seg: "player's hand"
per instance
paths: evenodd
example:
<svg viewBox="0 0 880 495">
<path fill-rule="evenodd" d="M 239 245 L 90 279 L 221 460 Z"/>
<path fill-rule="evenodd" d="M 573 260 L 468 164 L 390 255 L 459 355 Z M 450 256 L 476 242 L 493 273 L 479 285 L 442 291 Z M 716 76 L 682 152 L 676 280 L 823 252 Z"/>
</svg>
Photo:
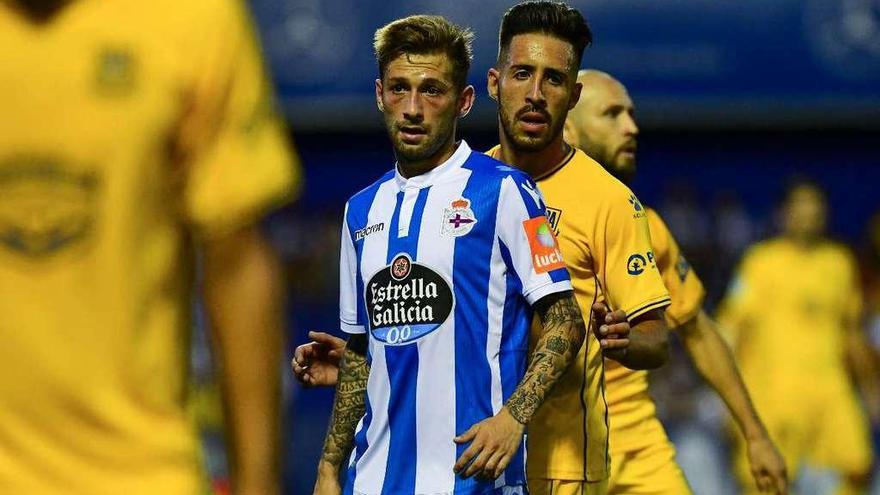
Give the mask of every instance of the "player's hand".
<svg viewBox="0 0 880 495">
<path fill-rule="evenodd" d="M 495 479 L 500 476 L 522 444 L 525 426 L 517 421 L 509 412 L 505 406 L 497 414 L 474 425 L 464 433 L 453 439 L 458 444 L 466 444 L 470 441 L 470 445 L 460 456 L 454 466 L 454 472 L 462 478 L 468 478 L 477 474 L 480 478 Z"/>
<path fill-rule="evenodd" d="M 777 495 L 786 495 L 788 491 L 788 476 L 785 461 L 767 435 L 757 439 L 748 441 L 748 455 L 752 474 L 761 493 L 771 493 Z"/>
<path fill-rule="evenodd" d="M 605 303 L 597 302 L 592 305 L 592 327 L 595 335 L 599 341 L 604 353 L 610 357 L 614 357 L 614 354 L 625 353 L 630 342 L 629 337 L 630 329 L 630 325 L 625 312 L 621 310 L 611 312 Z"/>
<path fill-rule="evenodd" d="M 320 461 L 319 464 L 318 473 L 313 493 L 313 495 L 341 495 L 342 491 L 338 474 L 332 468 L 328 468 L 324 461 Z"/>
<path fill-rule="evenodd" d="M 313 339 L 310 343 L 298 346 L 295 351 L 291 364 L 293 372 L 298 381 L 306 387 L 323 386 L 335 386 L 337 382 L 340 361 L 347 341 L 326 333 L 310 331 L 309 338 Z"/>
</svg>

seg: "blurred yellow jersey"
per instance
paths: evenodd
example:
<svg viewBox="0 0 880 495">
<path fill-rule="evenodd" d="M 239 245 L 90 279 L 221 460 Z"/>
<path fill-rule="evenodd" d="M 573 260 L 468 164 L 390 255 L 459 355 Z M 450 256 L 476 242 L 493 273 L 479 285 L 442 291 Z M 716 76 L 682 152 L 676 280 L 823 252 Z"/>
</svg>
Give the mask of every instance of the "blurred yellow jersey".
<svg viewBox="0 0 880 495">
<path fill-rule="evenodd" d="M 633 193 L 581 150 L 573 148 L 570 156 L 559 167 L 542 177 L 535 178 L 545 198 L 548 219 L 556 232 L 577 299 L 588 323 L 592 304 L 597 301 L 606 301 L 612 309 L 624 309 L 629 319 L 668 305 L 670 300 L 656 267 L 645 210 Z M 529 425 L 528 474 L 530 479 L 600 480 L 608 477 L 608 412 L 604 397 L 603 358 L 597 341 L 591 330 L 574 363 L 556 386 Z M 499 155 L 497 146 L 488 152 L 494 157 Z"/>
<path fill-rule="evenodd" d="M 298 175 L 279 122 L 272 115 L 271 96 L 245 7 L 235 0 L 78 1 L 70 2 L 45 23 L 34 22 L 10 2 L 0 2 L 0 286 L 0 494 L 187 495 L 203 492 L 197 434 L 186 410 L 194 241 L 251 223 L 268 209 L 290 198 Z"/>
<path fill-rule="evenodd" d="M 810 248 L 780 237 L 756 244 L 747 251 L 721 308 L 719 321 L 732 335 L 737 361 L 756 408 L 785 459 L 790 472 L 797 472 L 802 462 L 807 461 L 845 473 L 869 472 L 872 461 L 869 425 L 845 366 L 846 332 L 858 331 L 862 304 L 856 263 L 848 248 L 830 241 L 821 241 Z M 741 437 L 737 436 L 737 467 L 742 480 L 748 480 L 748 463 Z"/>
<path fill-rule="evenodd" d="M 606 360 L 605 366 L 606 394 L 611 420 L 611 449 L 614 454 L 640 449 L 655 441 L 665 441 L 665 438 L 658 439 L 651 435 L 645 435 L 639 426 L 645 426 L 645 421 L 655 417 L 656 408 L 648 392 L 647 372 L 631 370 L 612 360 Z M 665 286 L 669 292 L 672 301 L 665 311 L 666 322 L 670 329 L 677 327 L 695 317 L 700 310 L 705 296 L 704 287 L 681 252 L 680 248 L 666 225 L 654 209 L 646 208 L 647 216 L 656 263 Z"/>
<path fill-rule="evenodd" d="M 736 342 L 735 348 L 740 369 L 747 384 L 759 401 L 763 398 L 778 397 L 780 392 L 792 397 L 820 392 L 820 385 L 828 381 L 848 380 L 844 365 L 845 332 L 855 330 L 860 317 L 862 302 L 857 266 L 851 253 L 843 246 L 830 241 L 820 241 L 817 245 L 806 247 L 782 237 L 756 244 L 747 251 L 720 311 L 719 320 Z"/>
</svg>

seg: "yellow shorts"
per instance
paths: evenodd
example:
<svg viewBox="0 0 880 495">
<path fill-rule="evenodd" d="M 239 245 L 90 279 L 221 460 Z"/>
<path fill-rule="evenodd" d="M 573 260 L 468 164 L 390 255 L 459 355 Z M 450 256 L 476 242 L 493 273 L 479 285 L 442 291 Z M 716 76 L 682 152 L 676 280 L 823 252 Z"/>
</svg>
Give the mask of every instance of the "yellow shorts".
<svg viewBox="0 0 880 495">
<path fill-rule="evenodd" d="M 615 433 L 622 434 L 611 430 L 611 472 L 608 489 L 608 495 L 690 495 L 692 492 L 682 471 L 675 461 L 675 448 L 669 440 L 659 420 L 652 418 L 636 428 L 641 440 L 640 447 L 616 451 L 614 447 Z"/>
<path fill-rule="evenodd" d="M 814 397 L 802 396 L 789 401 L 796 403 L 797 413 L 793 413 L 790 407 L 758 403 L 758 409 L 771 437 L 786 460 L 789 476 L 793 479 L 804 463 L 830 468 L 842 474 L 861 475 L 870 472 L 873 456 L 868 421 L 853 391 L 845 387 L 829 385 L 820 387 L 821 391 Z M 751 489 L 754 485 L 750 471 L 744 440 L 737 430 L 733 435 L 734 439 L 736 472 L 745 488 Z"/>
<path fill-rule="evenodd" d="M 529 491 L 531 495 L 606 495 L 607 491 L 607 479 L 593 482 L 588 481 L 574 480 L 534 479 L 529 479 Z"/>
</svg>

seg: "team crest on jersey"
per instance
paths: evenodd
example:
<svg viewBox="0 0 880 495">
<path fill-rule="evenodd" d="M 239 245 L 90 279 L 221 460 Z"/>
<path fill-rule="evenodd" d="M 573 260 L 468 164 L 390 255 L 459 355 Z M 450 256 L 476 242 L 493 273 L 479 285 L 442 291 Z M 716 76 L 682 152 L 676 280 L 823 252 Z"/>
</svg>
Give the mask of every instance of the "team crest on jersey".
<svg viewBox="0 0 880 495">
<path fill-rule="evenodd" d="M 441 234 L 454 237 L 459 237 L 468 234 L 476 224 L 477 220 L 472 209 L 470 207 L 470 201 L 466 199 L 462 198 L 451 202 L 450 208 L 444 208 L 443 218 L 441 225 Z"/>
<path fill-rule="evenodd" d="M 454 297 L 450 284 L 436 271 L 425 265 L 413 262 L 407 254 L 402 253 L 395 256 L 391 263 L 373 275 L 365 286 L 365 298 L 372 337 L 388 345 L 406 345 L 414 342 L 438 329 L 450 316 L 454 303 Z"/>
<path fill-rule="evenodd" d="M 565 267 L 563 257 L 555 236 L 552 231 L 545 217 L 541 216 L 524 221 L 523 226 L 529 243 L 532 260 L 534 268 L 537 273 L 544 273 L 561 268 Z"/>
<path fill-rule="evenodd" d="M 554 208 L 548 206 L 545 211 L 545 213 L 547 220 L 555 235 L 558 236 L 559 234 L 559 222 L 562 214 L 562 210 Z"/>
<path fill-rule="evenodd" d="M 43 258 L 81 242 L 92 234 L 95 222 L 100 182 L 98 175 L 92 171 L 78 171 L 54 157 L 22 156 L 0 160 L 0 245 L 12 252 L 31 259 Z"/>
<path fill-rule="evenodd" d="M 127 96 L 132 92 L 135 86 L 137 71 L 137 61 L 130 49 L 122 47 L 106 47 L 98 53 L 95 72 L 95 85 L 98 92 L 105 96 Z"/>
</svg>

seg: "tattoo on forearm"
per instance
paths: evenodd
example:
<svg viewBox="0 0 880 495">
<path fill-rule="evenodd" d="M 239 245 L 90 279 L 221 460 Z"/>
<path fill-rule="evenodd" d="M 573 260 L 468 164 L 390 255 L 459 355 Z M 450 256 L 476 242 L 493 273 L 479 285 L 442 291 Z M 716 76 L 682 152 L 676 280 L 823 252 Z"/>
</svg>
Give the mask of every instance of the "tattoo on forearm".
<svg viewBox="0 0 880 495">
<path fill-rule="evenodd" d="M 322 460 L 338 468 L 353 446 L 355 429 L 365 410 L 366 390 L 369 368 L 365 356 L 355 350 L 349 344 L 344 351 L 341 363 L 331 419 L 323 449 Z M 360 336 L 355 336 L 351 339 L 360 339 Z"/>
<path fill-rule="evenodd" d="M 522 424 L 527 424 L 557 381 L 572 363 L 586 335 L 585 324 L 574 296 L 557 299 L 540 316 L 544 329 L 544 333 L 537 343 L 531 356 L 526 374 L 520 384 L 508 400 L 506 405 L 512 416 Z"/>
</svg>

